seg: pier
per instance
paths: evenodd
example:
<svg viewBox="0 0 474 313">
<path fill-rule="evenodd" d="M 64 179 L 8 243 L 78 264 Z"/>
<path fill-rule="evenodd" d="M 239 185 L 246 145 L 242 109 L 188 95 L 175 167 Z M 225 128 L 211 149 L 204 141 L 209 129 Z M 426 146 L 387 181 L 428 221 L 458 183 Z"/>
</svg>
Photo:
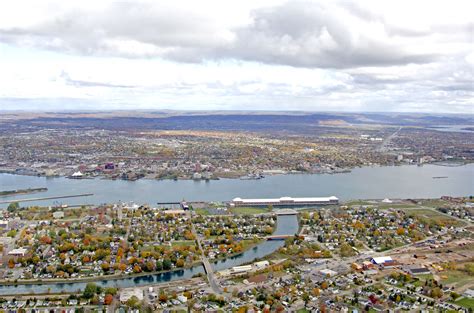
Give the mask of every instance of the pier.
<svg viewBox="0 0 474 313">
<path fill-rule="evenodd" d="M 42 201 L 60 199 L 70 198 L 85 197 L 92 196 L 95 194 L 89 193 L 85 194 L 71 195 L 59 196 L 45 197 L 33 198 L 19 199 L 15 199 L 0 201 L 0 204 L 4 204 L 14 202 L 19 202 L 17 203 L 23 202 Z"/>
</svg>

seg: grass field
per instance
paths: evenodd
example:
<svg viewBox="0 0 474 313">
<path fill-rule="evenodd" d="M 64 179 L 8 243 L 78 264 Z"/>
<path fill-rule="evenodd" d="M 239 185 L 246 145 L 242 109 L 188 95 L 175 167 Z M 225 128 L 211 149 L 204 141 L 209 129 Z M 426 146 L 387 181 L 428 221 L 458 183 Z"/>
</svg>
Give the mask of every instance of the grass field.
<svg viewBox="0 0 474 313">
<path fill-rule="evenodd" d="M 244 214 L 242 215 L 249 214 L 257 214 L 266 213 L 270 211 L 266 208 L 247 207 L 236 207 L 231 209 L 231 212 L 235 214 Z"/>
<path fill-rule="evenodd" d="M 456 304 L 464 307 L 469 309 L 474 309 L 474 299 L 472 298 L 464 298 L 459 300 L 458 300 L 454 302 Z"/>
<path fill-rule="evenodd" d="M 195 245 L 195 242 L 192 240 L 183 240 L 179 241 L 172 241 L 171 244 L 173 246 L 191 246 Z"/>
<path fill-rule="evenodd" d="M 210 213 L 207 209 L 203 208 L 197 208 L 199 209 L 195 209 L 195 212 L 200 215 L 210 215 Z"/>
<path fill-rule="evenodd" d="M 404 209 L 415 208 L 416 206 L 412 204 L 398 203 L 383 203 L 376 206 L 381 209 L 387 209 L 391 208 L 398 209 Z"/>
<path fill-rule="evenodd" d="M 439 212 L 425 208 L 404 208 L 406 209 L 401 209 L 407 213 L 407 214 L 417 216 L 415 217 L 420 217 L 425 218 L 431 221 L 442 221 L 444 224 L 449 225 L 458 225 L 463 224 L 457 220 L 443 214 Z"/>
<path fill-rule="evenodd" d="M 442 279 L 441 280 L 442 284 L 447 285 L 449 285 L 454 284 L 456 288 L 461 287 L 467 283 L 472 282 L 473 278 L 473 277 L 468 275 L 464 272 L 457 270 L 447 270 L 449 271 L 444 271 L 439 274 L 439 275 Z"/>
</svg>

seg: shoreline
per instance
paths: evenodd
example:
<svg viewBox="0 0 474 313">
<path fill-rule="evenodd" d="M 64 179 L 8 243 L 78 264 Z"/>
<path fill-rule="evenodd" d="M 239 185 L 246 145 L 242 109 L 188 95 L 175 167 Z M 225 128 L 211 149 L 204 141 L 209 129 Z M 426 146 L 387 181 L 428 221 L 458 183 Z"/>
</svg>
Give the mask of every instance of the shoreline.
<svg viewBox="0 0 474 313">
<path fill-rule="evenodd" d="M 242 180 L 260 180 L 264 179 L 268 176 L 291 175 L 334 175 L 347 173 L 351 173 L 354 169 L 361 168 L 395 167 L 402 166 L 419 166 L 430 165 L 448 167 L 456 167 L 465 166 L 474 163 L 474 160 L 454 160 L 452 161 L 434 161 L 434 162 L 418 164 L 419 163 L 387 164 L 365 164 L 344 168 L 340 168 L 332 170 L 312 171 L 278 170 L 282 172 L 266 173 L 262 173 L 265 177 L 258 178 L 246 177 L 252 174 L 251 173 L 245 174 L 239 173 L 235 175 L 223 175 L 214 177 L 207 179 L 194 179 L 190 177 L 164 178 L 143 177 L 138 179 L 128 180 L 110 177 L 102 175 L 88 176 L 78 179 L 74 179 L 70 178 L 66 175 L 56 175 L 48 176 L 41 173 L 17 173 L 15 169 L 0 169 L 0 174 L 5 174 L 21 176 L 46 178 L 47 179 L 64 178 L 74 180 L 93 180 L 97 179 L 115 181 L 126 181 L 133 182 L 141 180 L 164 181 L 185 181 L 206 182 L 215 181 L 223 179 Z M 7 196 L 14 196 L 12 195 L 4 195 Z"/>
<path fill-rule="evenodd" d="M 192 264 L 185 266 L 181 268 L 176 268 L 171 270 L 167 270 L 150 272 L 145 272 L 137 273 L 129 275 L 120 274 L 106 275 L 91 277 L 72 278 L 62 279 L 49 279 L 29 280 L 7 281 L 0 281 L 0 291 L 2 286 L 19 286 L 30 285 L 53 284 L 72 284 L 84 282 L 94 282 L 115 280 L 132 279 L 153 275 L 157 275 L 168 274 L 176 273 L 184 270 L 188 270 L 192 268 L 197 268 L 200 264 L 202 267 L 202 261 L 197 261 Z"/>
</svg>

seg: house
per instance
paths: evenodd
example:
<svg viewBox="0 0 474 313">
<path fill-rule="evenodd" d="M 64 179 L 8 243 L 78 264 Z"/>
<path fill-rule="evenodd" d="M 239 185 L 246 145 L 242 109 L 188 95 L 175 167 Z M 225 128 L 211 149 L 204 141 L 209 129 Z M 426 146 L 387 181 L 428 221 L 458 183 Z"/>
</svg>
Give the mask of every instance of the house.
<svg viewBox="0 0 474 313">
<path fill-rule="evenodd" d="M 359 271 L 359 272 L 363 270 L 363 268 L 360 264 L 356 263 L 352 263 L 351 266 L 351 268 L 355 271 Z"/>
<path fill-rule="evenodd" d="M 0 229 L 8 229 L 8 221 L 2 220 L 0 220 Z"/>
<path fill-rule="evenodd" d="M 474 290 L 472 289 L 468 289 L 464 291 L 462 295 L 467 298 L 474 298 Z"/>
<path fill-rule="evenodd" d="M 182 295 L 178 295 L 177 298 L 177 300 L 181 302 L 182 303 L 186 303 L 188 299 L 187 298 L 186 296 Z"/>
<path fill-rule="evenodd" d="M 318 272 L 325 276 L 331 277 L 337 275 L 337 272 L 329 269 L 323 269 Z"/>
<path fill-rule="evenodd" d="M 269 262 L 267 261 L 259 261 L 261 262 L 256 262 L 252 265 L 254 265 L 256 269 L 262 269 L 268 266 L 269 266 Z"/>
<path fill-rule="evenodd" d="M 374 263 L 373 263 L 369 261 L 364 261 L 362 264 L 362 266 L 364 270 L 368 270 L 376 268 Z"/>
<path fill-rule="evenodd" d="M 19 248 L 9 251 L 8 254 L 9 256 L 18 257 L 24 257 L 27 251 L 27 249 L 25 248 Z"/>
</svg>

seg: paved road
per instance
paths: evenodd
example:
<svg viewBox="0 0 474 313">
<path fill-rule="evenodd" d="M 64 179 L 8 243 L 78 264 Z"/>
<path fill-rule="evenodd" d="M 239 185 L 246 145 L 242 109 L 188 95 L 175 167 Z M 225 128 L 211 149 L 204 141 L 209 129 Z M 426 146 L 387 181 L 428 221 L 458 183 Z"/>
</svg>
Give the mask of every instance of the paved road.
<svg viewBox="0 0 474 313">
<path fill-rule="evenodd" d="M 201 257 L 207 276 L 209 284 L 214 293 L 218 294 L 222 294 L 222 290 L 217 281 L 215 278 L 213 269 L 209 261 L 205 255 L 202 246 L 201 242 L 201 238 L 197 232 L 196 231 L 191 219 L 191 226 L 193 234 L 196 236 L 196 240 L 199 248 L 201 252 Z"/>
<path fill-rule="evenodd" d="M 392 139 L 402 130 L 402 126 L 400 126 L 399 129 L 392 134 L 387 137 L 382 143 L 378 149 L 378 151 L 382 152 L 386 152 L 387 151 L 387 147 L 391 142 Z"/>
</svg>

